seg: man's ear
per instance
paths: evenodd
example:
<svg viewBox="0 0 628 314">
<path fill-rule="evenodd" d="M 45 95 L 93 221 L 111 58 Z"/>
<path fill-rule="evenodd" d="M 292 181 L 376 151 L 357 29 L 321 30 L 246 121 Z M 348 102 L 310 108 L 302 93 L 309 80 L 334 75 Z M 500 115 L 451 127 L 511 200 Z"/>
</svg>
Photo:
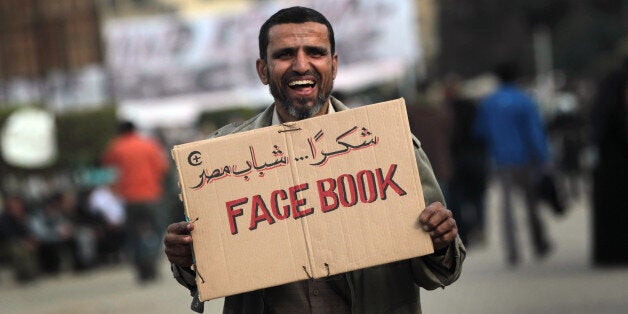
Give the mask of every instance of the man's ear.
<svg viewBox="0 0 628 314">
<path fill-rule="evenodd" d="M 263 60 L 258 58 L 256 62 L 256 68 L 258 76 L 264 85 L 268 85 L 269 81 L 269 79 L 267 75 L 268 71 L 267 70 L 267 63 Z"/>
<path fill-rule="evenodd" d="M 338 54 L 334 54 L 332 58 L 332 78 L 335 79 L 337 74 Z"/>
</svg>

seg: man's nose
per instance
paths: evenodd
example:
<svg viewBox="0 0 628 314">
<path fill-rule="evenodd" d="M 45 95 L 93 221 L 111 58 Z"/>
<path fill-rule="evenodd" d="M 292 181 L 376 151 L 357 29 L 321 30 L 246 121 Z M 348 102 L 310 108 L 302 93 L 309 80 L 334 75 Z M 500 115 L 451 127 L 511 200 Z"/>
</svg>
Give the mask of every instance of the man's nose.
<svg viewBox="0 0 628 314">
<path fill-rule="evenodd" d="M 293 71 L 297 72 L 298 73 L 303 74 L 310 70 L 310 64 L 309 59 L 306 53 L 299 51 L 301 52 L 297 53 L 295 59 L 294 57 L 293 66 Z"/>
</svg>

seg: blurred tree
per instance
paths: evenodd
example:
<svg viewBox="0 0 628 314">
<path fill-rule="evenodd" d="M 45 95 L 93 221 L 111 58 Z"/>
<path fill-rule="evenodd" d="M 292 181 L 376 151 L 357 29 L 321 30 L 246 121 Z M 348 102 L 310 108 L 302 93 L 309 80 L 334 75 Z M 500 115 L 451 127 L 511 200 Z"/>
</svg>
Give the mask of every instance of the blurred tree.
<svg viewBox="0 0 628 314">
<path fill-rule="evenodd" d="M 552 39 L 554 67 L 566 73 L 568 78 L 603 71 L 598 67 L 617 49 L 621 39 L 628 37 L 628 1 L 624 0 L 515 0 L 507 2 L 496 0 L 480 0 L 476 1 L 456 0 L 442 0 L 439 15 L 441 47 L 437 75 L 442 76 L 451 72 L 459 73 L 464 77 L 474 76 L 490 70 L 494 64 L 507 57 L 516 59 L 524 70 L 524 75 L 531 75 L 534 69 L 533 60 L 532 33 L 539 27 L 548 27 Z"/>
<path fill-rule="evenodd" d="M 99 158 L 110 140 L 115 136 L 117 124 L 116 112 L 114 106 L 109 106 L 101 109 L 66 113 L 57 117 L 57 126 L 58 146 L 60 154 L 57 163 L 57 167 L 66 168 L 70 168 L 89 165 Z"/>
<path fill-rule="evenodd" d="M 523 16 L 528 24 L 533 27 L 544 26 L 552 28 L 562 19 L 568 14 L 575 1 L 561 0 L 515 0 L 514 2 L 517 9 Z"/>
<path fill-rule="evenodd" d="M 626 0 L 587 0 L 588 4 L 598 11 L 603 12 L 607 14 L 613 14 L 621 11 L 626 9 Z"/>
<path fill-rule="evenodd" d="M 492 0 L 473 1 L 455 0 L 441 0 L 440 5 L 440 13 L 439 23 L 441 47 L 439 61 L 439 75 L 444 75 L 448 73 L 457 73 L 465 77 L 471 77 L 491 70 L 495 63 L 502 61 L 506 58 L 521 60 L 525 75 L 533 68 L 532 50 L 529 48 L 531 37 L 516 5 L 512 2 L 507 2 Z"/>
<path fill-rule="evenodd" d="M 553 30 L 554 36 L 554 45 L 555 67 L 562 70 L 569 76 L 575 76 L 589 73 L 602 72 L 606 69 L 598 69 L 599 60 L 608 59 L 617 47 L 617 44 L 621 37 L 627 34 L 625 27 L 621 27 L 621 21 L 616 14 L 610 14 L 586 7 L 582 7 L 568 15 L 557 24 Z"/>
<path fill-rule="evenodd" d="M 197 125 L 202 129 L 210 128 L 204 131 L 210 132 L 232 122 L 243 121 L 248 119 L 258 113 L 259 109 L 250 108 L 246 107 L 239 107 L 235 106 L 232 108 L 222 110 L 212 111 L 206 111 L 201 113 L 198 118 Z"/>
</svg>

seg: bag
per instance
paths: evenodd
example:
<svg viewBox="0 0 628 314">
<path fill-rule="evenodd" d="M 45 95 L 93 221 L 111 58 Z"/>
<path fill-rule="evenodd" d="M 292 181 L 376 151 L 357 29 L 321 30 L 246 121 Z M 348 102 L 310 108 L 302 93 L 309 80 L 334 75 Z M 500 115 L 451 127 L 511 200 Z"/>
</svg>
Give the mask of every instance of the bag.
<svg viewBox="0 0 628 314">
<path fill-rule="evenodd" d="M 539 189 L 540 199 L 548 203 L 556 215 L 561 216 L 565 214 L 565 206 L 563 198 L 558 189 L 554 176 L 550 174 L 543 174 L 539 182 Z"/>
</svg>

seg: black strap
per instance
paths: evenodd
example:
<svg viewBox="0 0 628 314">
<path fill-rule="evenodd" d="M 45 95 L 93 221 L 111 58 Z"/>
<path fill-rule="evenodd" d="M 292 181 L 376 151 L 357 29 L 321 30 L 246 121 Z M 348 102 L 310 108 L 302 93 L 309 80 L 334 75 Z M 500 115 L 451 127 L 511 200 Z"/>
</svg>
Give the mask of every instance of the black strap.
<svg viewBox="0 0 628 314">
<path fill-rule="evenodd" d="M 199 296 L 199 294 L 197 290 L 194 290 L 193 293 L 194 296 L 191 305 L 191 309 L 196 312 L 199 313 L 203 313 L 204 311 L 204 302 L 201 302 Z"/>
</svg>

